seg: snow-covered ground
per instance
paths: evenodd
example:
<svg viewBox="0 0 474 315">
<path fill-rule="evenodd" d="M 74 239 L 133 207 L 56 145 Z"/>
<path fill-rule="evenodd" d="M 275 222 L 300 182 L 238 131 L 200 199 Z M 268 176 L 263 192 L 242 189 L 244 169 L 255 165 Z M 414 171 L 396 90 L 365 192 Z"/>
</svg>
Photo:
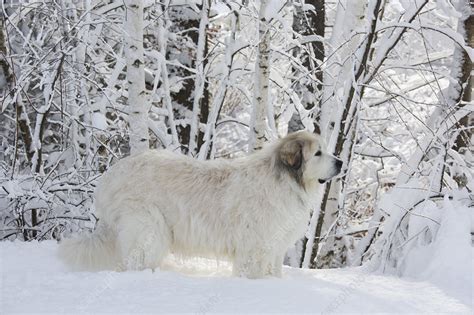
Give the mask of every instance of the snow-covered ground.
<svg viewBox="0 0 474 315">
<path fill-rule="evenodd" d="M 0 242 L 0 265 L 1 275 L 0 314 L 18 313 L 169 313 L 173 312 L 202 313 L 226 312 L 241 313 L 245 312 L 260 313 L 266 312 L 295 313 L 307 312 L 316 313 L 366 313 L 379 312 L 402 313 L 472 313 L 472 293 L 468 292 L 461 296 L 452 296 L 440 288 L 428 282 L 421 282 L 387 276 L 369 274 L 359 269 L 321 270 L 302 270 L 285 268 L 283 279 L 272 278 L 257 280 L 234 278 L 230 276 L 230 268 L 227 263 L 199 259 L 187 260 L 169 259 L 162 271 L 125 272 L 121 273 L 111 272 L 69 272 L 56 257 L 57 245 L 51 241 L 39 243 Z"/>
</svg>

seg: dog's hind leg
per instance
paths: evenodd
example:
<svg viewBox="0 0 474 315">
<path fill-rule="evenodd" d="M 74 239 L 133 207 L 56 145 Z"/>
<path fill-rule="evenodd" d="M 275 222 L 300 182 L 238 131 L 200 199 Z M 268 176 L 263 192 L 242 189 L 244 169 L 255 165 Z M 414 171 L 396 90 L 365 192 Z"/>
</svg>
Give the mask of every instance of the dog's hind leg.
<svg viewBox="0 0 474 315">
<path fill-rule="evenodd" d="M 118 233 L 117 239 L 119 248 L 121 255 L 121 264 L 120 269 L 125 270 L 141 270 L 149 268 L 154 269 L 161 266 L 162 261 L 169 251 L 171 236 L 170 230 L 161 214 L 152 215 L 148 212 L 143 210 L 129 210 L 123 214 L 119 220 L 117 229 Z"/>
</svg>

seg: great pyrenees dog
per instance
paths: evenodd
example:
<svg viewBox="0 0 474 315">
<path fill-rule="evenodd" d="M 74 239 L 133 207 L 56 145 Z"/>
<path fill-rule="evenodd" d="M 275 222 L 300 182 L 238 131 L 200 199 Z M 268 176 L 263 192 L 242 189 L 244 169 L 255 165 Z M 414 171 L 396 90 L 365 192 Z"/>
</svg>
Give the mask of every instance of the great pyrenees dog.
<svg viewBox="0 0 474 315">
<path fill-rule="evenodd" d="M 320 136 L 303 131 L 291 134 L 246 157 L 229 160 L 200 161 L 164 150 L 152 150 L 120 160 L 103 175 L 95 194 L 95 209 L 99 220 L 95 232 L 77 238 L 63 241 L 60 247 L 60 257 L 75 270 L 136 270 L 159 268 L 165 256 L 170 252 L 185 256 L 205 256 L 227 258 L 233 262 L 233 275 L 257 279 L 266 276 L 281 276 L 284 256 L 288 248 L 302 237 L 307 227 L 311 206 L 319 185 L 340 173 L 342 162 L 325 152 L 324 144 Z"/>
</svg>

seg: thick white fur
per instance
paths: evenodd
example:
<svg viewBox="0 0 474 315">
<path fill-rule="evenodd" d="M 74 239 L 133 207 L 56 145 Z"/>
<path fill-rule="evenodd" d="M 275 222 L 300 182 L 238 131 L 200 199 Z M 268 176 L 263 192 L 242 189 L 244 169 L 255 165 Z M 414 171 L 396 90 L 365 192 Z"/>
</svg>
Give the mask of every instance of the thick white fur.
<svg viewBox="0 0 474 315">
<path fill-rule="evenodd" d="M 98 228 L 89 236 L 64 241 L 60 248 L 60 256 L 75 269 L 86 270 L 112 269 L 117 270 L 153 268 L 159 267 L 164 257 L 170 252 L 191 256 L 227 257 L 233 261 L 233 271 L 235 275 L 256 278 L 268 275 L 281 276 L 282 264 L 286 250 L 304 234 L 309 217 L 310 204 L 320 180 L 326 180 L 338 173 L 334 158 L 325 154 L 315 156 L 315 152 L 323 150 L 319 136 L 304 132 L 299 132 L 286 137 L 247 157 L 231 160 L 199 161 L 164 150 L 150 151 L 121 160 L 103 175 L 95 196 L 96 213 L 99 218 Z M 299 153 L 302 159 L 300 169 L 295 164 Z M 301 176 L 294 175 L 299 171 Z"/>
</svg>

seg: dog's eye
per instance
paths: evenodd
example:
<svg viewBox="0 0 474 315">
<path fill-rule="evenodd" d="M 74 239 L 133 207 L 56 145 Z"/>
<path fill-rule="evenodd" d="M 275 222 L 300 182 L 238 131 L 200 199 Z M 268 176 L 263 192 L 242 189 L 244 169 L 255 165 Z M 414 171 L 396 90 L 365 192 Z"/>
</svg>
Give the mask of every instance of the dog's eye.
<svg viewBox="0 0 474 315">
<path fill-rule="evenodd" d="M 321 151 L 317 151 L 315 154 L 315 156 L 321 156 L 322 152 Z"/>
</svg>

